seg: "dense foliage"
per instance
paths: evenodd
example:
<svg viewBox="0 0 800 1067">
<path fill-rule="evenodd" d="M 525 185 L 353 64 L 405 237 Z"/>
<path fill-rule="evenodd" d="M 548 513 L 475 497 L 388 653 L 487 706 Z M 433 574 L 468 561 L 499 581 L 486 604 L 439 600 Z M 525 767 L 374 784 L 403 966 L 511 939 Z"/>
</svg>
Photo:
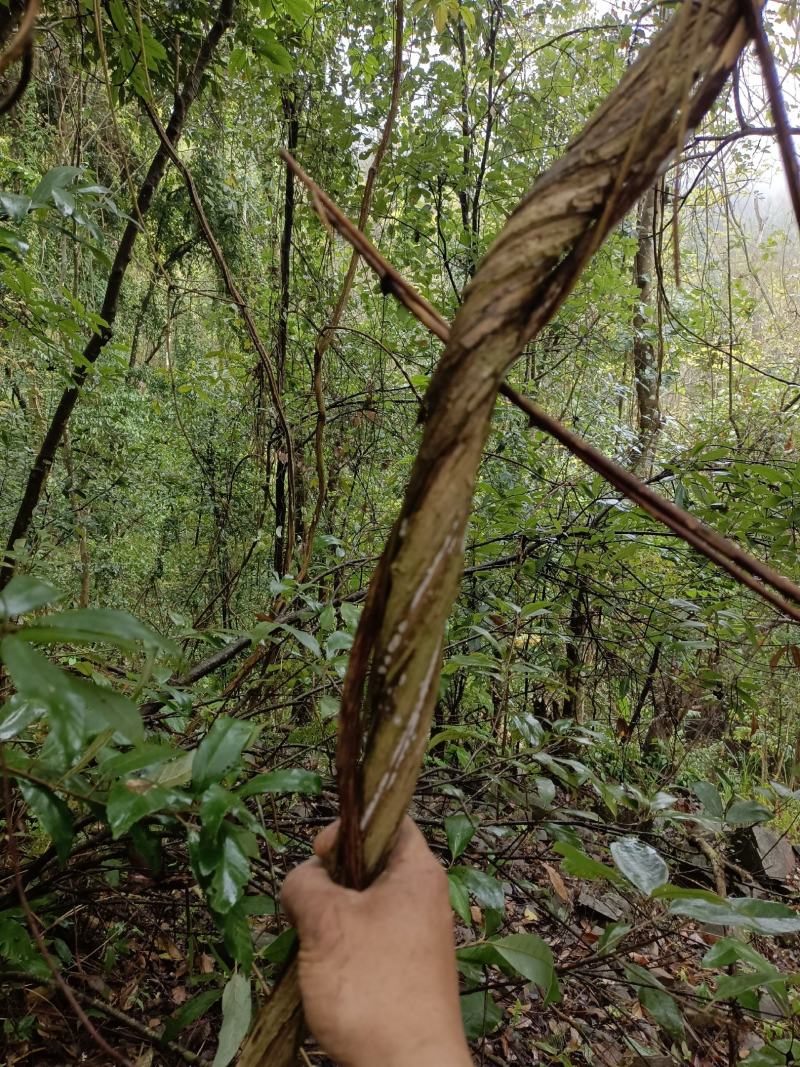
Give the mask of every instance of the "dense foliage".
<svg viewBox="0 0 800 1067">
<path fill-rule="evenodd" d="M 9 1062 L 76 1062 L 99 1051 L 51 986 L 58 970 L 96 1026 L 138 1063 L 231 1062 L 250 1021 L 250 996 L 269 985 L 294 938 L 274 905 L 282 876 L 335 811 L 333 760 L 339 694 L 368 579 L 397 513 L 417 446 L 425 389 L 442 347 L 361 266 L 342 289 L 352 251 L 322 226 L 276 154 L 284 146 L 354 220 L 381 139 L 366 228 L 387 259 L 450 319 L 491 240 L 532 181 L 556 159 L 666 17 L 657 6 L 622 3 L 417 2 L 410 7 L 308 0 L 241 0 L 227 25 L 214 4 L 78 0 L 44 5 L 32 84 L 0 124 L 0 528 L 5 543 L 41 473 L 29 521 L 11 546 L 0 604 L 1 731 L 6 840 L 0 943 Z M 800 643 L 792 625 L 625 499 L 500 400 L 475 491 L 461 594 L 449 623 L 436 719 L 414 812 L 447 865 L 459 933 L 465 1027 L 493 1062 L 593 1064 L 671 1052 L 678 1062 L 795 1063 L 797 914 L 785 900 L 798 890 L 791 848 L 800 811 Z M 779 170 L 760 73 L 748 56 L 703 128 L 593 259 L 568 302 L 514 368 L 510 381 L 665 495 L 795 580 L 800 509 L 797 334 L 800 244 Z M 770 10 L 766 23 L 791 111 L 798 72 L 796 8 Z M 178 141 L 185 173 L 165 155 L 159 125 Z M 401 68 L 393 60 L 397 19 L 404 19 Z M 68 407 L 49 457 L 45 445 Z"/>
</svg>

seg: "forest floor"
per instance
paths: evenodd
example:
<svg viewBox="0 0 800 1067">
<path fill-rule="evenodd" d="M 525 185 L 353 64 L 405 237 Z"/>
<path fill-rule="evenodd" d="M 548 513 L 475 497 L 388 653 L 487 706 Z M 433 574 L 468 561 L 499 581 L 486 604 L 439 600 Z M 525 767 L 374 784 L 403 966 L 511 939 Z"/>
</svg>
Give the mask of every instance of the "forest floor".
<svg viewBox="0 0 800 1067">
<path fill-rule="evenodd" d="M 680 1063 L 713 1067 L 742 1062 L 769 1037 L 791 1035 L 791 1025 L 771 997 L 762 995 L 756 1012 L 726 1003 L 709 1004 L 702 957 L 726 930 L 671 916 L 663 904 L 604 881 L 573 878 L 558 866 L 563 858 L 552 850 L 553 825 L 578 835 L 585 853 L 604 859 L 614 838 L 634 831 L 640 838 L 655 833 L 649 823 L 616 824 L 603 821 L 595 795 L 582 791 L 568 795 L 545 831 L 542 819 L 495 794 L 491 775 L 459 781 L 480 828 L 459 862 L 484 870 L 491 852 L 493 873 L 506 889 L 502 934 L 535 932 L 551 945 L 563 999 L 546 1005 L 535 985 L 485 967 L 479 981 L 493 998 L 477 1028 L 492 1031 L 472 1042 L 476 1064 L 645 1065 L 661 1067 Z M 220 1019 L 218 1002 L 183 1027 L 170 1048 L 163 1045 L 163 1026 L 198 992 L 218 990 L 227 964 L 194 882 L 184 851 L 166 849 L 163 870 L 152 876 L 138 857 L 110 839 L 88 835 L 66 870 L 54 869 L 47 881 L 48 897 L 65 903 L 60 915 L 47 932 L 54 940 L 59 966 L 82 1007 L 108 1041 L 136 1067 L 212 1062 Z M 0 1013 L 6 1020 L 4 1065 L 107 1065 L 109 1057 L 98 1048 L 53 983 L 21 974 L 3 975 Z M 719 890 L 722 876 L 731 895 L 761 895 L 775 890 L 741 868 L 717 839 L 712 850 L 673 828 L 651 839 L 670 864 L 673 880 Z M 307 856 L 311 838 L 334 814 L 333 794 L 298 801 L 274 824 L 285 851 L 262 860 L 252 888 L 274 897 L 286 871 Z M 448 861 L 442 823 L 452 804 L 434 770 L 423 777 L 413 811 L 436 853 Z M 675 1041 L 664 1029 L 663 1005 L 659 1025 L 637 995 L 636 967 L 648 972 L 679 1006 L 686 1032 Z M 285 919 L 273 914 L 253 920 L 258 965 L 256 984 L 286 949 Z M 800 937 L 753 938 L 749 943 L 783 971 L 800 971 Z M 486 914 L 474 903 L 470 910 L 471 925 L 459 920 L 456 939 L 460 947 L 480 939 Z M 800 864 L 796 864 L 780 888 L 789 903 L 800 898 Z M 596 945 L 608 926 L 617 923 L 626 936 L 601 956 Z M 327 1059 L 309 1042 L 305 1061 L 323 1067 Z"/>
</svg>

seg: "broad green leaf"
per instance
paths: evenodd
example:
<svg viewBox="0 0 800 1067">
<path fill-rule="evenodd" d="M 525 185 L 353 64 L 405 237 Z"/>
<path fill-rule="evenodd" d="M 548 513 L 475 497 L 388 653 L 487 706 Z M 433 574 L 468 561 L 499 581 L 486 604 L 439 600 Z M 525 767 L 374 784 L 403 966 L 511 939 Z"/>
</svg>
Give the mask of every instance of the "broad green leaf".
<svg viewBox="0 0 800 1067">
<path fill-rule="evenodd" d="M 451 868 L 448 872 L 448 877 L 451 882 L 455 882 L 461 885 L 472 894 L 481 905 L 492 908 L 503 909 L 505 905 L 505 895 L 501 881 L 481 871 L 462 866 Z"/>
<path fill-rule="evenodd" d="M 193 1022 L 200 1018 L 222 997 L 222 989 L 206 989 L 187 1001 L 171 1016 L 167 1018 L 163 1034 L 163 1042 L 171 1042 L 179 1033 Z"/>
<path fill-rule="evenodd" d="M 0 741 L 6 741 L 16 736 L 29 725 L 37 720 L 43 715 L 45 710 L 41 704 L 37 704 L 23 698 L 18 694 L 14 694 L 0 709 Z"/>
<path fill-rule="evenodd" d="M 62 190 L 69 187 L 82 173 L 82 168 L 71 166 L 57 166 L 48 171 L 42 178 L 31 194 L 31 201 L 35 207 L 44 206 L 48 204 L 54 190 Z"/>
<path fill-rule="evenodd" d="M 74 836 L 71 813 L 66 803 L 48 788 L 21 778 L 18 778 L 18 785 L 29 807 L 37 816 L 43 828 L 53 841 L 57 853 L 62 864 L 69 854 Z"/>
<path fill-rule="evenodd" d="M 30 196 L 22 195 L 4 191 L 0 191 L 0 204 L 6 216 L 11 220 L 15 222 L 19 222 L 23 220 L 30 210 L 32 206 L 32 201 Z"/>
<path fill-rule="evenodd" d="M 150 785 L 139 780 L 133 780 L 129 782 L 119 781 L 113 786 L 109 794 L 106 807 L 107 816 L 114 840 L 118 838 L 142 818 L 161 810 L 175 810 L 188 805 L 188 798 L 180 792 L 160 786 Z"/>
<path fill-rule="evenodd" d="M 192 770 L 192 781 L 195 788 L 202 791 L 212 782 L 218 780 L 239 760 L 242 750 L 252 734 L 252 727 L 245 722 L 226 716 L 220 716 L 215 720 L 206 736 L 196 750 Z"/>
<path fill-rule="evenodd" d="M 534 933 L 518 933 L 491 942 L 494 948 L 500 958 L 516 972 L 536 984 L 545 993 L 550 989 L 554 975 L 553 957 L 549 945 Z"/>
<path fill-rule="evenodd" d="M 247 895 L 243 896 L 239 904 L 244 914 L 250 916 L 273 915 L 278 911 L 275 900 L 271 896 L 265 895 Z"/>
<path fill-rule="evenodd" d="M 349 651 L 353 643 L 353 635 L 345 631 L 335 631 L 327 637 L 325 642 L 326 658 L 331 659 L 338 652 Z"/>
<path fill-rule="evenodd" d="M 360 617 L 361 609 L 357 606 L 344 600 L 339 606 L 339 610 L 342 618 L 347 627 L 354 630 L 357 626 Z"/>
<path fill-rule="evenodd" d="M 468 926 L 472 926 L 472 920 L 469 901 L 469 894 L 465 885 L 457 879 L 452 878 L 448 871 L 448 888 L 450 905 L 456 913 Z"/>
<path fill-rule="evenodd" d="M 661 856 L 653 847 L 636 837 L 628 836 L 612 843 L 611 848 L 612 856 L 621 873 L 643 893 L 648 895 L 668 881 L 669 873 L 667 865 Z"/>
<path fill-rule="evenodd" d="M 203 831 L 211 839 L 216 837 L 223 819 L 232 807 L 241 803 L 238 797 L 221 786 L 217 783 L 212 783 L 200 798 L 200 817 Z"/>
<path fill-rule="evenodd" d="M 617 870 L 593 858 L 578 848 L 566 841 L 557 841 L 553 846 L 553 850 L 563 857 L 561 868 L 567 874 L 584 879 L 592 880 L 599 879 L 607 879 L 618 883 L 622 880 Z"/>
<path fill-rule="evenodd" d="M 25 627 L 20 631 L 26 640 L 37 643 L 107 643 L 131 652 L 141 645 L 152 648 L 173 649 L 173 644 L 126 612 L 109 609 L 92 609 L 86 608 L 66 611 L 48 616 L 44 619 Z"/>
<path fill-rule="evenodd" d="M 12 578 L 0 594 L 0 619 L 7 619 L 19 616 L 58 600 L 62 595 L 56 588 L 49 583 L 28 575 L 19 575 Z"/>
<path fill-rule="evenodd" d="M 112 689 L 81 679 L 68 679 L 65 683 L 75 695 L 75 699 L 82 702 L 86 711 L 92 713 L 107 726 L 126 741 L 136 743 L 142 741 L 144 734 L 144 728 L 139 710 L 131 700 Z"/>
<path fill-rule="evenodd" d="M 223 935 L 225 946 L 235 961 L 247 971 L 251 968 L 253 957 L 253 947 L 250 929 L 246 916 L 239 903 L 222 918 Z"/>
<path fill-rule="evenodd" d="M 737 962 L 746 963 L 765 972 L 774 970 L 773 966 L 767 959 L 746 943 L 736 938 L 728 937 L 722 937 L 708 951 L 701 961 L 703 966 L 709 968 L 718 968 L 725 967 Z"/>
<path fill-rule="evenodd" d="M 773 812 L 758 802 L 751 800 L 739 800 L 733 802 L 724 814 L 725 822 L 731 825 L 749 826 L 770 820 L 773 816 Z"/>
<path fill-rule="evenodd" d="M 677 899 L 670 905 L 670 912 L 703 922 L 723 926 L 733 926 L 768 935 L 778 935 L 791 934 L 800 931 L 800 915 L 784 905 L 774 901 L 764 901 L 751 898 L 719 898 L 715 901 L 700 897 L 693 899 Z"/>
<path fill-rule="evenodd" d="M 42 710 L 51 729 L 53 754 L 64 767 L 80 757 L 85 747 L 85 741 L 90 728 L 84 704 L 76 695 L 72 681 L 68 676 L 17 636 L 7 636 L 0 646 L 0 653 L 20 699 Z"/>
<path fill-rule="evenodd" d="M 101 761 L 98 768 L 102 775 L 109 777 L 121 777 L 146 768 L 157 766 L 180 755 L 180 751 L 172 746 L 148 742 L 127 752 L 114 754 Z"/>
<path fill-rule="evenodd" d="M 239 797 L 244 798 L 259 794 L 274 793 L 296 793 L 316 795 L 320 794 L 322 790 L 322 784 L 319 774 L 300 768 L 285 768 L 258 774 L 237 791 Z"/>
<path fill-rule="evenodd" d="M 220 847 L 216 856 L 215 871 L 209 891 L 209 901 L 213 909 L 221 915 L 227 913 L 240 899 L 250 876 L 250 862 L 243 848 L 240 836 L 231 832 L 230 824 L 226 824 Z"/>
<path fill-rule="evenodd" d="M 619 944 L 620 944 L 631 930 L 631 925 L 620 922 L 613 922 L 606 926 L 602 934 L 597 941 L 595 945 L 595 949 L 598 955 L 604 955 L 614 951 Z"/>
<path fill-rule="evenodd" d="M 626 964 L 625 969 L 628 980 L 635 985 L 638 998 L 659 1026 L 674 1039 L 681 1039 L 685 1031 L 683 1018 L 674 999 L 648 971 L 634 964 Z"/>
<path fill-rule="evenodd" d="M 281 628 L 292 636 L 315 656 L 320 658 L 321 652 L 319 644 L 315 637 L 309 633 L 305 632 L 287 624 L 281 624 Z"/>
<path fill-rule="evenodd" d="M 297 934 L 294 928 L 288 928 L 281 933 L 271 941 L 269 945 L 263 950 L 263 956 L 269 962 L 280 965 L 285 963 L 297 941 Z"/>
<path fill-rule="evenodd" d="M 705 812 L 714 818 L 722 819 L 724 812 L 723 804 L 718 790 L 713 784 L 707 781 L 697 781 L 692 786 L 692 790 L 700 801 Z"/>
<path fill-rule="evenodd" d="M 242 973 L 236 971 L 231 976 L 222 994 L 222 1010 L 223 1020 L 219 1035 L 218 1047 L 211 1067 L 225 1067 L 232 1062 L 249 1028 L 252 1009 L 250 982 Z"/>
<path fill-rule="evenodd" d="M 462 855 L 472 839 L 476 831 L 476 827 L 473 821 L 464 813 L 458 813 L 445 818 L 444 823 L 449 848 L 453 861 Z"/>
<path fill-rule="evenodd" d="M 460 1003 L 464 1033 L 468 1040 L 475 1040 L 496 1030 L 503 1021 L 503 1013 L 489 992 L 487 991 L 465 994 L 460 997 Z"/>
<path fill-rule="evenodd" d="M 722 1000 L 737 999 L 744 993 L 761 988 L 770 988 L 774 995 L 781 992 L 785 993 L 785 986 L 787 981 L 798 978 L 797 974 L 782 973 L 773 968 L 771 974 L 764 971 L 749 972 L 731 975 L 721 974 L 717 980 L 717 988 L 712 998 L 714 1002 Z M 778 986 L 784 986 L 783 990 L 779 991 Z"/>
</svg>

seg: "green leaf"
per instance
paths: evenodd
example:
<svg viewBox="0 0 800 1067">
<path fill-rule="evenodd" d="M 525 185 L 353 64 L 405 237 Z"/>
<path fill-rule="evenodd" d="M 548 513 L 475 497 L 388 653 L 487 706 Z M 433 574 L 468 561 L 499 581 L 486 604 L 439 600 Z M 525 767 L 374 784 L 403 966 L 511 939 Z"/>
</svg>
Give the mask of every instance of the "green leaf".
<svg viewBox="0 0 800 1067">
<path fill-rule="evenodd" d="M 143 741 L 144 728 L 140 712 L 134 703 L 126 697 L 112 689 L 81 679 L 72 679 L 65 675 L 65 683 L 78 701 L 82 703 L 87 712 L 92 712 L 105 726 L 109 727 L 126 741 L 136 743 Z"/>
<path fill-rule="evenodd" d="M 562 870 L 569 875 L 589 880 L 606 879 L 616 882 L 621 882 L 620 874 L 613 868 L 593 858 L 578 848 L 566 841 L 557 841 L 553 846 L 553 850 L 564 857 L 561 866 Z"/>
<path fill-rule="evenodd" d="M 291 73 L 293 66 L 291 57 L 284 47 L 278 42 L 270 31 L 262 27 L 256 27 L 251 31 L 255 41 L 255 48 L 260 55 L 264 56 L 273 68 L 280 73 Z"/>
<path fill-rule="evenodd" d="M 20 632 L 25 639 L 35 643 L 107 643 L 128 651 L 137 649 L 140 644 L 146 647 L 174 650 L 174 645 L 126 612 L 109 609 L 90 609 L 86 608 L 66 611 L 48 616 L 40 622 L 24 627 Z"/>
<path fill-rule="evenodd" d="M 217 783 L 212 783 L 201 797 L 200 812 L 200 817 L 203 830 L 210 840 L 216 838 L 222 821 L 227 813 L 233 806 L 241 803 L 238 797 L 221 786 Z"/>
<path fill-rule="evenodd" d="M 707 781 L 697 781 L 692 786 L 692 790 L 700 801 L 705 812 L 714 818 L 722 819 L 724 812 L 723 804 L 718 790 L 713 784 Z"/>
<path fill-rule="evenodd" d="M 629 981 L 635 985 L 638 998 L 659 1026 L 675 1039 L 681 1039 L 685 1032 L 683 1018 L 674 999 L 648 971 L 634 964 L 627 964 L 624 968 Z"/>
<path fill-rule="evenodd" d="M 725 822 L 731 825 L 749 826 L 770 820 L 773 816 L 773 812 L 760 803 L 750 800 L 739 800 L 732 803 L 724 814 Z"/>
<path fill-rule="evenodd" d="M 295 929 L 290 927 L 285 930 L 272 940 L 272 941 L 263 951 L 264 958 L 269 962 L 280 965 L 285 963 L 297 941 L 297 934 Z"/>
<path fill-rule="evenodd" d="M 449 901 L 452 908 L 456 913 L 468 926 L 472 925 L 468 891 L 465 885 L 460 881 L 451 877 L 448 871 L 448 883 Z"/>
<path fill-rule="evenodd" d="M 628 836 L 612 843 L 611 848 L 612 856 L 621 873 L 644 894 L 648 895 L 669 880 L 669 871 L 667 865 L 661 856 L 653 847 L 636 837 Z"/>
<path fill-rule="evenodd" d="M 248 782 L 237 791 L 239 797 L 246 798 L 257 794 L 274 793 L 296 793 L 318 795 L 322 792 L 322 784 L 320 776 L 313 772 L 300 768 L 284 768 L 277 770 L 257 775 Z"/>
<path fill-rule="evenodd" d="M 131 783 L 120 781 L 113 786 L 107 800 L 106 811 L 113 838 L 117 839 L 133 825 L 146 816 L 164 809 L 173 810 L 188 805 L 188 798 L 178 791 L 159 786 L 148 786 L 142 790 L 139 785 L 148 785 L 137 780 Z"/>
<path fill-rule="evenodd" d="M 196 750 L 192 770 L 192 783 L 197 790 L 202 791 L 212 782 L 220 779 L 239 759 L 242 751 L 252 732 L 252 727 L 245 722 L 226 716 L 220 716 L 215 720 L 206 736 Z"/>
<path fill-rule="evenodd" d="M 53 841 L 59 858 L 63 864 L 69 854 L 74 836 L 71 813 L 65 802 L 44 786 L 20 778 L 17 783 L 28 805 L 38 818 L 43 828 Z"/>
<path fill-rule="evenodd" d="M 472 894 L 481 905 L 492 908 L 503 909 L 505 905 L 505 895 L 502 884 L 495 878 L 481 871 L 462 866 L 451 868 L 448 872 L 448 879 L 461 885 Z"/>
<path fill-rule="evenodd" d="M 335 631 L 327 637 L 325 644 L 326 658 L 331 659 L 338 652 L 345 651 L 349 651 L 353 643 L 353 635 L 345 631 Z"/>
<path fill-rule="evenodd" d="M 250 982 L 244 975 L 237 971 L 232 974 L 222 994 L 222 1008 L 223 1022 L 220 1030 L 218 1048 L 211 1067 L 225 1067 L 232 1062 L 249 1028 L 252 1010 Z"/>
<path fill-rule="evenodd" d="M 0 206 L 11 221 L 18 222 L 22 221 L 31 209 L 32 205 L 31 197 L 4 191 L 0 191 Z"/>
<path fill-rule="evenodd" d="M 350 629 L 356 630 L 362 610 L 356 605 L 343 600 L 339 607 L 340 614 L 346 626 Z"/>
<path fill-rule="evenodd" d="M 778 987 L 783 985 L 785 993 L 785 985 L 787 981 L 798 976 L 787 973 L 782 973 L 773 968 L 771 974 L 761 971 L 752 972 L 729 975 L 724 974 L 719 976 L 717 980 L 717 988 L 712 998 L 714 1002 L 722 1000 L 736 1000 L 744 993 L 757 989 L 772 987 L 773 992 L 779 992 Z"/>
<path fill-rule="evenodd" d="M 306 0 L 283 0 L 283 5 L 290 18 L 296 23 L 301 25 L 310 18 L 313 17 L 314 11 L 312 5 Z"/>
<path fill-rule="evenodd" d="M 30 576 L 19 575 L 12 578 L 0 594 L 0 619 L 7 619 L 22 615 L 59 599 L 62 595 L 56 588 L 49 583 Z"/>
<path fill-rule="evenodd" d="M 553 957 L 549 945 L 534 933 L 519 933 L 491 942 L 494 948 L 500 958 L 515 972 L 535 983 L 545 993 L 550 989 L 554 975 Z"/>
<path fill-rule="evenodd" d="M 244 914 L 250 916 L 273 915 L 277 913 L 277 908 L 275 900 L 271 896 L 265 895 L 249 895 L 241 898 L 240 906 Z"/>
<path fill-rule="evenodd" d="M 489 991 L 465 994 L 460 997 L 460 1005 L 465 1036 L 469 1040 L 475 1040 L 496 1030 L 500 1025 L 503 1019 L 503 1012 L 489 993 Z"/>
<path fill-rule="evenodd" d="M 746 943 L 736 938 L 724 937 L 718 940 L 708 951 L 701 961 L 703 966 L 709 968 L 718 968 L 725 967 L 737 962 L 747 963 L 765 972 L 774 971 L 774 967 L 767 959 Z"/>
<path fill-rule="evenodd" d="M 180 755 L 180 751 L 172 746 L 148 742 L 127 752 L 114 754 L 102 760 L 99 764 L 98 768 L 101 774 L 108 777 L 121 777 L 146 768 L 157 766 Z"/>
<path fill-rule="evenodd" d="M 222 922 L 224 943 L 234 960 L 249 972 L 252 965 L 253 955 L 253 947 L 249 924 L 240 903 L 229 911 L 223 918 Z"/>
<path fill-rule="evenodd" d="M 314 636 L 287 624 L 281 624 L 281 628 L 292 636 L 315 656 L 321 657 L 321 649 L 318 642 Z"/>
<path fill-rule="evenodd" d="M 230 825 L 226 823 L 220 849 L 216 858 L 216 868 L 209 891 L 209 901 L 213 909 L 221 915 L 226 913 L 237 904 L 250 877 L 250 865 L 249 860 L 242 846 L 241 836 L 232 832 Z"/>
<path fill-rule="evenodd" d="M 614 951 L 619 944 L 620 944 L 631 930 L 631 925 L 620 922 L 613 922 L 606 926 L 602 934 L 597 941 L 595 945 L 595 949 L 598 955 L 604 955 Z"/>
<path fill-rule="evenodd" d="M 714 901 L 700 897 L 693 899 L 680 899 L 673 902 L 669 909 L 671 913 L 720 926 L 734 926 L 768 935 L 783 935 L 800 932 L 800 915 L 784 905 L 774 901 L 764 901 L 751 898 L 718 898 Z"/>
<path fill-rule="evenodd" d="M 81 173 L 81 168 L 72 166 L 57 166 L 48 171 L 42 178 L 32 193 L 30 198 L 34 207 L 44 206 L 48 204 L 54 190 L 62 190 L 69 187 Z"/>
<path fill-rule="evenodd" d="M 193 1022 L 202 1017 L 220 998 L 222 994 L 222 989 L 208 989 L 201 992 L 187 1001 L 172 1015 L 166 1021 L 162 1039 L 165 1043 L 172 1041 L 179 1033 Z"/>
<path fill-rule="evenodd" d="M 72 682 L 67 675 L 17 636 L 7 636 L 0 646 L 0 654 L 21 699 L 44 711 L 59 750 L 60 757 L 65 764 L 78 758 L 84 747 L 84 742 L 88 729 L 86 712 L 82 702 L 76 699 Z"/>
<path fill-rule="evenodd" d="M 40 705 L 22 698 L 19 694 L 14 694 L 0 709 L 0 741 L 6 741 L 14 737 L 44 714 L 44 708 Z"/>
<path fill-rule="evenodd" d="M 453 861 L 461 856 L 471 841 L 476 831 L 476 826 L 466 813 L 457 813 L 444 819 L 444 823 L 446 835 Z"/>
</svg>

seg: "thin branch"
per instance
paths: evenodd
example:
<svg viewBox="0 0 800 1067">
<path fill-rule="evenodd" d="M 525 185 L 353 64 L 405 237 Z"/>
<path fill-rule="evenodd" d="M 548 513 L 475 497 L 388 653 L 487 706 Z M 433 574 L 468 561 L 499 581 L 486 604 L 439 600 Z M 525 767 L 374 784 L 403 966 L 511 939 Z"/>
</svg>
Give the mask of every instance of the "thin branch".
<svg viewBox="0 0 800 1067">
<path fill-rule="evenodd" d="M 526 413 L 532 425 L 551 436 L 654 518 L 669 528 L 698 551 L 793 620 L 800 621 L 800 589 L 797 585 L 702 523 L 679 506 L 657 494 L 638 478 L 606 456 L 528 398 L 520 394 L 507 383 L 500 385 L 501 394 Z M 343 238 L 356 247 L 381 280 L 382 288 L 391 293 L 435 335 L 446 344 L 450 336 L 450 329 L 443 317 L 394 268 L 291 157 L 282 153 L 296 175 L 309 188 L 316 211 L 324 213 L 323 220 L 332 225 Z M 771 585 L 793 603 L 787 603 L 766 587 Z"/>
<path fill-rule="evenodd" d="M 792 129 L 789 122 L 775 60 L 765 32 L 761 4 L 758 0 L 740 0 L 748 30 L 753 38 L 767 91 L 788 187 L 798 227 L 800 227 L 800 169 L 792 140 Z"/>
</svg>

